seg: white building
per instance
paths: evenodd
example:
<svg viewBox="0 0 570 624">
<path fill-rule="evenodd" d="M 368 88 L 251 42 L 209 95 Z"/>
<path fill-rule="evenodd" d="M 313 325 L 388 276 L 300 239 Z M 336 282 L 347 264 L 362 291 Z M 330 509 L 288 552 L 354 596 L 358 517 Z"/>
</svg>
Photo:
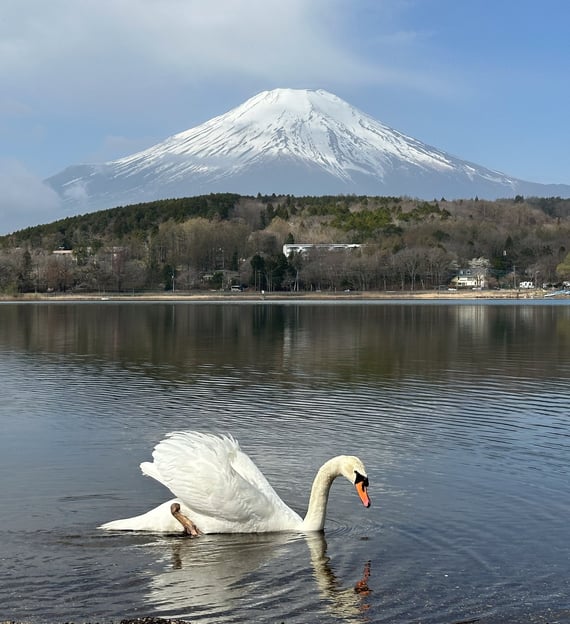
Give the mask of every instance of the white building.
<svg viewBox="0 0 570 624">
<path fill-rule="evenodd" d="M 336 244 L 283 244 L 283 254 L 288 257 L 295 253 L 299 253 L 304 254 L 311 250 L 316 250 L 331 251 L 353 249 L 363 247 L 359 244 L 345 244 L 340 243 Z"/>
</svg>

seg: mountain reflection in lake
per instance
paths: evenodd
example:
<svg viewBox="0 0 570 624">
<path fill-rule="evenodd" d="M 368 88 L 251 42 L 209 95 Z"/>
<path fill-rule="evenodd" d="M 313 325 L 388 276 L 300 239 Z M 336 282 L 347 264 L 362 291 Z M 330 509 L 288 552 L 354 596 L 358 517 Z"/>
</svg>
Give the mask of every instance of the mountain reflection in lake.
<svg viewBox="0 0 570 624">
<path fill-rule="evenodd" d="M 569 450 L 570 306 L 567 302 L 279 303 L 0 303 L 0 372 L 2 383 L 0 454 L 0 618 L 31 622 L 98 621 L 148 615 L 185 618 L 194 622 L 406 622 L 443 623 L 478 618 L 480 622 L 570 622 L 570 518 Z M 338 453 L 358 454 L 369 471 L 372 508 L 364 509 L 350 485 L 339 480 L 332 488 L 325 536 L 278 535 L 206 536 L 193 541 L 177 536 L 102 533 L 95 528 L 104 521 L 140 513 L 170 497 L 165 488 L 140 475 L 138 464 L 151 458 L 152 448 L 169 430 L 190 429 L 233 433 L 287 503 L 301 513 L 305 511 L 312 479 L 321 462 Z"/>
</svg>

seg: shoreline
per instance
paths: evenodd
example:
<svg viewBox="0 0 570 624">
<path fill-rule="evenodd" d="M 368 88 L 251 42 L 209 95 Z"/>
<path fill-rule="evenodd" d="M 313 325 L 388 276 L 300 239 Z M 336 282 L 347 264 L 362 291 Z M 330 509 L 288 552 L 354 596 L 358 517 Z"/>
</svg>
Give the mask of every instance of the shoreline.
<svg viewBox="0 0 570 624">
<path fill-rule="evenodd" d="M 541 289 L 529 290 L 506 289 L 502 290 L 473 290 L 450 291 L 446 290 L 400 291 L 306 292 L 243 292 L 239 293 L 226 291 L 195 291 L 132 293 L 28 293 L 16 295 L 0 295 L 0 302 L 29 303 L 37 302 L 114 301 L 160 301 L 164 302 L 173 301 L 197 302 L 201 301 L 222 302 L 272 301 L 276 302 L 295 301 L 339 301 L 428 300 L 533 300 L 564 299 L 569 297 L 564 294 L 547 293 Z"/>
</svg>

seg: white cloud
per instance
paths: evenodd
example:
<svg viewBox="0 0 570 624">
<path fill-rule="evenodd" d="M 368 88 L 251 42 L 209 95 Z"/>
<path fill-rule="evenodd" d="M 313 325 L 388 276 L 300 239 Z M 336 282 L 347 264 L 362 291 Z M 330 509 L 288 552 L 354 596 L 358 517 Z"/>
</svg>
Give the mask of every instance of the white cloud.
<svg viewBox="0 0 570 624">
<path fill-rule="evenodd" d="M 78 180 L 68 184 L 63 194 L 66 199 L 73 200 L 75 203 L 80 205 L 84 203 L 89 197 L 85 181 Z"/>
<path fill-rule="evenodd" d="M 0 160 L 0 235 L 7 234 L 22 228 L 43 223 L 48 223 L 61 217 L 61 201 L 58 195 L 37 177 L 31 173 L 19 162 L 12 160 Z"/>
<path fill-rule="evenodd" d="M 97 0 L 3 0 L 0 24 L 0 79 L 9 84 L 33 84 L 62 98 L 107 99 L 126 97 L 131 90 L 136 98 L 144 88 L 148 92 L 173 80 L 188 85 L 212 78 L 234 80 L 244 77 L 286 86 L 320 86 L 327 83 L 346 84 L 414 81 L 416 76 L 391 69 L 388 64 L 366 61 L 356 54 L 342 19 L 353 3 L 341 0 L 209 0 Z"/>
</svg>

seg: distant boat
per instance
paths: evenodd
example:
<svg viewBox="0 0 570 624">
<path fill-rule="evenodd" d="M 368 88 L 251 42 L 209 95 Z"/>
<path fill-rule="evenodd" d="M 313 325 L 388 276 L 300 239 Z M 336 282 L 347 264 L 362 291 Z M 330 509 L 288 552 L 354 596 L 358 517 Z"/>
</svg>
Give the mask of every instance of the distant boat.
<svg viewBox="0 0 570 624">
<path fill-rule="evenodd" d="M 551 293 L 545 294 L 545 297 L 551 297 L 563 295 L 565 296 L 569 296 L 570 294 L 570 289 L 563 289 L 561 290 L 555 291 Z"/>
</svg>

